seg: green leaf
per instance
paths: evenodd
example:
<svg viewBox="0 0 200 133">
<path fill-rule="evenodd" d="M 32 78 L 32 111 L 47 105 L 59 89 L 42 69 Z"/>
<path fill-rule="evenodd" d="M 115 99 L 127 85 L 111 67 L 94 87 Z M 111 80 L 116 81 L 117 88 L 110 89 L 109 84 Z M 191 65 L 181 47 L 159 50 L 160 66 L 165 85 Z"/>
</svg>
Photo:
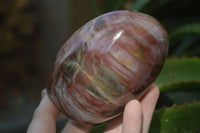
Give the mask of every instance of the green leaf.
<svg viewBox="0 0 200 133">
<path fill-rule="evenodd" d="M 185 103 L 191 103 L 195 101 L 200 101 L 200 87 L 198 91 L 193 91 L 195 90 L 191 91 L 192 90 L 188 91 L 181 91 L 171 92 L 165 93 L 165 95 L 171 103 L 178 105 L 183 105 Z"/>
<path fill-rule="evenodd" d="M 200 23 L 191 23 L 193 24 L 189 24 L 181 26 L 176 29 L 171 33 L 169 34 L 169 38 L 172 39 L 176 39 L 174 38 L 186 35 L 200 35 Z"/>
<path fill-rule="evenodd" d="M 183 82 L 170 84 L 168 85 L 164 85 L 159 87 L 161 92 L 168 92 L 183 91 L 200 91 L 200 81 L 192 81 L 190 82 Z"/>
<path fill-rule="evenodd" d="M 165 91 L 169 89 L 178 88 L 180 88 L 180 85 L 183 87 L 185 86 L 183 85 L 196 85 L 192 83 L 197 83 L 195 84 L 199 85 L 200 79 L 200 58 L 195 57 L 191 58 L 188 58 L 184 57 L 179 59 L 177 58 L 173 58 L 169 59 L 166 61 L 160 74 L 154 83 L 158 85 L 160 88 L 160 92 Z M 169 86 L 172 84 L 174 84 L 174 86 Z M 180 83 L 181 83 L 183 84 L 179 84 Z"/>
<path fill-rule="evenodd" d="M 200 101 L 200 82 L 191 82 L 185 83 L 181 82 L 183 83 L 170 84 L 170 85 L 160 87 L 161 92 L 160 95 L 157 106 L 157 108 L 162 108 L 160 107 L 166 106 L 168 107 L 173 105 L 174 104 L 181 105 L 185 103 L 191 103 L 195 101 Z"/>
<path fill-rule="evenodd" d="M 150 128 L 150 133 L 199 133 L 200 131 L 200 125 L 199 121 L 200 115 L 199 109 L 200 111 L 200 102 L 195 102 L 193 103 L 180 106 L 176 106 L 169 108 L 165 108 L 158 110 L 155 111 L 153 116 L 152 121 Z"/>
<path fill-rule="evenodd" d="M 193 37 L 191 36 L 186 36 L 186 37 L 182 39 L 182 44 L 177 48 L 173 54 L 173 56 L 181 56 L 184 52 L 185 51 L 193 44 L 195 44 L 193 43 L 197 40 Z"/>
</svg>

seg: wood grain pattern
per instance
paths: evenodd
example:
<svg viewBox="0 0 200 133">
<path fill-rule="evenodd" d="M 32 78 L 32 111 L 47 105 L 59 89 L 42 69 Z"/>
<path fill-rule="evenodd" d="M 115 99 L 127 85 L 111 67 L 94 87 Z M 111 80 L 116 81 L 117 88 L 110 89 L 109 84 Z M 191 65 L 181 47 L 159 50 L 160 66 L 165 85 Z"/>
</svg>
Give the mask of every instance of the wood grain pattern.
<svg viewBox="0 0 200 133">
<path fill-rule="evenodd" d="M 139 99 L 144 94 L 148 87 L 155 79 L 158 75 L 162 67 L 167 56 L 168 48 L 168 37 L 167 33 L 161 25 L 153 18 L 147 15 L 139 13 L 126 11 L 117 11 L 105 14 L 89 22 L 74 33 L 68 41 L 63 45 L 58 53 L 54 66 L 50 75 L 48 88 L 49 95 L 52 100 L 62 112 L 72 119 L 79 122 L 92 123 L 100 123 L 108 120 L 120 114 L 123 110 L 125 104 L 130 100 L 134 98 Z"/>
</svg>

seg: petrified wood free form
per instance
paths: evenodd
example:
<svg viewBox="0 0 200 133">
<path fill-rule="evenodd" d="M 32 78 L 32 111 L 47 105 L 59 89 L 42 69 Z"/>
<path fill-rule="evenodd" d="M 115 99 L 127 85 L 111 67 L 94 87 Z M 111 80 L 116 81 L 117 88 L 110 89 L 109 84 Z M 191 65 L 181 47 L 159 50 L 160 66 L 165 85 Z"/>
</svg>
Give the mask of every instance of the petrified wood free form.
<svg viewBox="0 0 200 133">
<path fill-rule="evenodd" d="M 57 55 L 55 63 L 49 78 L 48 92 L 49 96 L 59 109 L 70 118 L 78 122 L 85 123 L 100 123 L 111 119 L 121 114 L 126 103 L 132 99 L 140 99 L 146 91 L 148 87 L 155 79 L 158 75 L 162 67 L 167 56 L 168 48 L 168 37 L 167 33 L 160 23 L 151 16 L 135 12 L 125 11 L 114 11 L 100 16 L 89 22 L 74 33 L 69 39 L 61 48 Z"/>
</svg>

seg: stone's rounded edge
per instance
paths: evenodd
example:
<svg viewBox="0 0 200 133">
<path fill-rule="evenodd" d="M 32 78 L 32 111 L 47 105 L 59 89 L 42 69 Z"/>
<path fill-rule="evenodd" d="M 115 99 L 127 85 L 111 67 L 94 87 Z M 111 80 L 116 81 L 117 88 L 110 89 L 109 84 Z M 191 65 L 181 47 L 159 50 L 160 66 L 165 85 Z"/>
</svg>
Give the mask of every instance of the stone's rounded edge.
<svg viewBox="0 0 200 133">
<path fill-rule="evenodd" d="M 59 51 L 54 65 L 54 69 L 52 71 L 51 76 L 55 73 L 55 69 L 60 69 L 60 67 L 63 63 L 64 60 L 70 56 L 74 57 L 73 56 L 74 50 L 76 50 L 79 46 L 78 42 L 82 41 L 83 42 L 85 43 L 87 41 L 88 37 L 87 38 L 88 33 L 86 32 L 90 32 L 91 28 L 92 27 L 95 32 L 98 32 L 104 28 L 105 24 L 104 22 L 101 22 L 99 18 L 107 17 L 111 17 L 108 15 L 119 14 L 127 14 L 132 15 L 136 13 L 136 16 L 141 15 L 145 18 L 146 17 L 148 17 L 147 20 L 151 20 L 153 22 L 155 21 L 159 27 L 162 27 L 160 29 L 164 31 L 166 35 L 168 40 L 167 32 L 164 29 L 156 19 L 148 15 L 141 13 L 124 10 L 120 10 L 122 11 L 116 11 L 104 14 L 92 20 L 83 26 L 71 36 L 69 40 L 62 46 L 60 51 Z M 57 81 L 51 81 L 52 80 L 56 80 L 56 79 L 51 77 L 50 84 L 48 88 L 50 89 L 48 92 L 49 97 L 60 110 L 71 119 L 76 121 L 80 123 L 88 123 L 92 124 L 93 123 L 97 124 L 108 120 L 111 119 L 121 113 L 117 112 L 116 114 L 112 114 L 112 116 L 107 115 L 109 117 L 105 118 L 106 115 L 103 115 L 98 118 L 95 118 L 98 120 L 91 121 L 87 121 L 89 120 L 83 118 L 79 119 L 78 119 L 74 116 L 78 114 L 68 113 L 62 103 L 61 105 L 60 102 L 63 102 L 62 98 L 58 97 L 56 93 L 56 91 L 60 91 L 59 90 L 55 90 L 55 86 Z M 152 72 L 152 75 L 150 75 L 147 79 L 151 82 L 159 75 Z M 138 91 L 137 89 L 138 97 L 138 98 L 143 96 L 142 95 L 146 92 L 147 88 L 146 90 L 139 89 Z M 160 64 L 159 68 L 155 66 L 155 70 L 154 70 L 154 66 L 151 67 L 153 67 L 152 71 L 159 71 L 161 70 L 162 66 L 164 63 L 164 61 Z M 90 82 L 95 82 L 99 80 L 98 78 L 94 78 L 94 80 L 89 79 Z M 101 112 L 102 114 L 104 113 L 109 115 L 109 111 L 113 111 L 115 110 L 107 110 L 108 112 Z M 58 70 L 61 74 L 58 76 L 64 76 L 63 71 L 59 70 Z M 101 85 L 97 85 L 97 88 L 101 87 Z M 132 91 L 132 95 L 136 95 L 136 91 L 135 94 Z M 168 54 L 164 55 L 165 59 L 164 60 L 165 60 L 167 55 Z M 148 83 L 147 83 L 146 87 L 147 86 L 152 83 Z M 100 91 L 97 93 L 102 93 L 101 90 L 97 90 Z M 73 89 L 73 87 L 69 88 L 65 88 L 68 89 Z M 95 28 L 95 23 L 97 23 L 96 27 Z M 77 104 L 73 105 L 70 106 L 76 106 Z M 88 110 L 84 110 L 82 111 L 86 111 Z M 98 43 L 98 41 L 95 42 Z M 79 65 L 81 65 L 80 62 Z M 86 76 L 88 76 L 87 73 Z M 123 111 L 123 110 L 124 109 L 120 110 Z M 84 52 L 85 53 L 88 51 Z"/>
</svg>

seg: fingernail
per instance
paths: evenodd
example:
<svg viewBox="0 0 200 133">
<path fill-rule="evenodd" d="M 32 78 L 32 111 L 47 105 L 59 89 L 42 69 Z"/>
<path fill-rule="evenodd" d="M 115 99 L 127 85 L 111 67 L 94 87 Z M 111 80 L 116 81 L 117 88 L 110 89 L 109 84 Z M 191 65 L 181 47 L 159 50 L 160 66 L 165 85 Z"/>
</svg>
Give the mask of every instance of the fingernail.
<svg viewBox="0 0 200 133">
<path fill-rule="evenodd" d="M 41 95 L 42 99 L 47 96 L 47 91 L 48 90 L 44 89 L 41 91 Z"/>
</svg>

